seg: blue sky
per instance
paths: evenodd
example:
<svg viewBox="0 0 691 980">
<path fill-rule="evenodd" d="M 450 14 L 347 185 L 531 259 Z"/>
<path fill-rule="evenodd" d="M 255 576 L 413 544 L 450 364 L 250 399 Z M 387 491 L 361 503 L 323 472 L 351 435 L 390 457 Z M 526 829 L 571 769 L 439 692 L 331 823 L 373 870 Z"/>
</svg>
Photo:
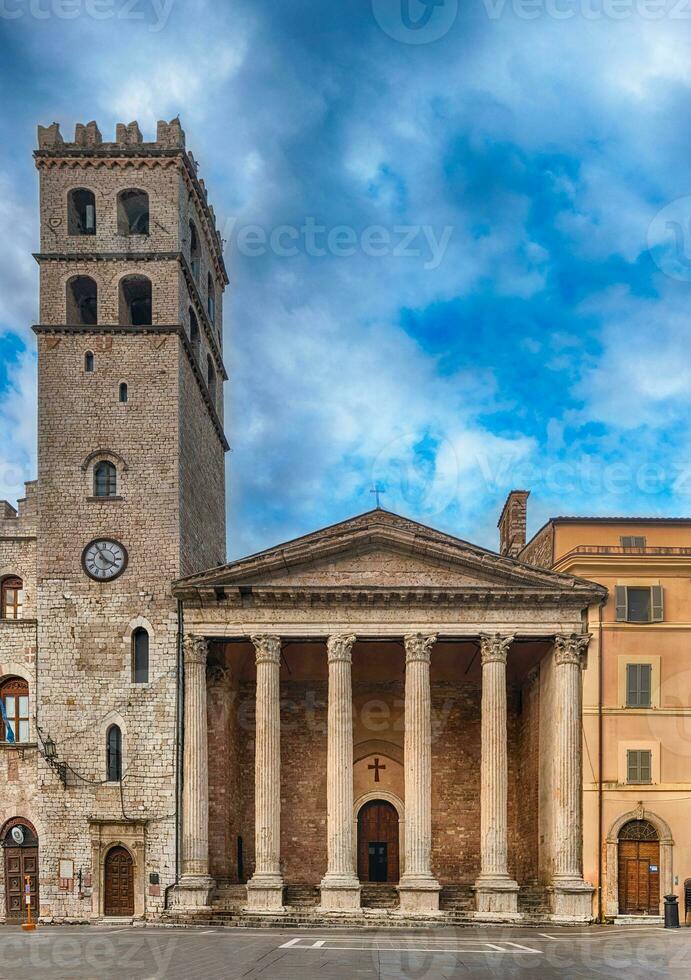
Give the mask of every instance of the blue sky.
<svg viewBox="0 0 691 980">
<path fill-rule="evenodd" d="M 5 226 L 0 271 L 0 498 L 17 499 L 23 480 L 35 476 L 35 364 L 32 332 L 37 306 L 37 184 L 31 158 L 37 124 L 59 120 L 68 139 L 75 124 L 95 118 L 107 140 L 118 122 L 138 119 L 146 140 L 154 138 L 156 120 L 179 114 L 220 220 L 232 283 L 225 300 L 225 351 L 231 382 L 227 387 L 229 555 L 242 555 L 370 508 L 374 482 L 384 487 L 383 506 L 494 548 L 502 500 L 513 485 L 532 489 L 530 527 L 563 513 L 687 515 L 691 512 L 689 308 L 691 269 L 691 12 L 672 2 L 652 14 L 644 0 L 537 0 L 439 0 L 232 0 L 3 0 L 0 9 L 3 139 L 0 151 L 0 210 Z"/>
</svg>

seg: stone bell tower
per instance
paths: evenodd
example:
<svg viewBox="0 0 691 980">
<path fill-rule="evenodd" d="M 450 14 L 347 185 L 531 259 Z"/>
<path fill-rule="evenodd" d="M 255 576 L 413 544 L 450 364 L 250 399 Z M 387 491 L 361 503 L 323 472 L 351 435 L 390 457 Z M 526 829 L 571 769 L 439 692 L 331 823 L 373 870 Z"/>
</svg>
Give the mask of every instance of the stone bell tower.
<svg viewBox="0 0 691 980">
<path fill-rule="evenodd" d="M 40 177 L 40 323 L 34 327 L 38 342 L 38 714 L 39 737 L 55 743 L 56 763 L 39 762 L 45 808 L 41 846 L 41 904 L 51 916 L 157 913 L 176 874 L 176 817 L 179 767 L 178 614 L 170 583 L 180 577 L 224 562 L 225 518 L 223 401 L 222 296 L 228 281 L 213 210 L 178 119 L 158 123 L 156 142 L 144 142 L 137 123 L 117 126 L 114 141 L 104 142 L 95 122 L 76 126 L 74 142 L 64 142 L 57 124 L 39 128 L 35 161 Z M 132 909 L 113 910 L 108 876 L 117 841 L 119 865 L 132 877 Z M 79 893 L 59 889 L 54 870 L 68 858 L 91 884 Z"/>
</svg>

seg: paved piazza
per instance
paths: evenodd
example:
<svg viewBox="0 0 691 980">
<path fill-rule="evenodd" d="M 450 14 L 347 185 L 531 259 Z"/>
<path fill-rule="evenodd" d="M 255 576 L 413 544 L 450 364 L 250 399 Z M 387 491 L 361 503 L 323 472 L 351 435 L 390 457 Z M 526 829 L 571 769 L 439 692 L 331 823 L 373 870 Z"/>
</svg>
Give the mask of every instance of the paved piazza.
<svg viewBox="0 0 691 980">
<path fill-rule="evenodd" d="M 506 927 L 417 930 L 263 930 L 137 927 L 85 927 L 55 926 L 26 935 L 17 927 L 5 927 L 0 933 L 0 980 L 111 978 L 127 976 L 128 980 L 230 980 L 234 978 L 392 978 L 432 980 L 454 977 L 479 977 L 642 978 L 688 978 L 691 959 L 691 930 L 665 931 L 659 927 L 607 927 L 535 929 Z"/>
</svg>

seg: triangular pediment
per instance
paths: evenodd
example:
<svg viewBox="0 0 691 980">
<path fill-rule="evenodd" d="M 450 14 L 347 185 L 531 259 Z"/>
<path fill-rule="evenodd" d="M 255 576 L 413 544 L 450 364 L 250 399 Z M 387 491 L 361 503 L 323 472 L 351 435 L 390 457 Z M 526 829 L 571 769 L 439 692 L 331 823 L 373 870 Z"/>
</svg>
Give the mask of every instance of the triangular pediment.
<svg viewBox="0 0 691 980">
<path fill-rule="evenodd" d="M 570 576 L 532 567 L 389 512 L 378 509 L 202 574 L 193 576 L 178 583 L 178 590 L 252 586 L 355 590 L 359 588 L 428 589 L 494 589 L 523 591 L 572 592 L 580 586 L 597 587 Z"/>
</svg>

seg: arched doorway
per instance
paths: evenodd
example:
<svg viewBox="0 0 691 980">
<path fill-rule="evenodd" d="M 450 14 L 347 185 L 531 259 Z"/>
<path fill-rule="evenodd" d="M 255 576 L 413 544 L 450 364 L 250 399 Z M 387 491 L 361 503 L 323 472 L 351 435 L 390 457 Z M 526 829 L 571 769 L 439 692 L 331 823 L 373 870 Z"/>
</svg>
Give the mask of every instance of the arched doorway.
<svg viewBox="0 0 691 980">
<path fill-rule="evenodd" d="M 618 863 L 619 915 L 658 915 L 660 902 L 660 844 L 658 834 L 654 826 L 648 820 L 631 820 L 622 827 L 618 836 Z"/>
<path fill-rule="evenodd" d="M 110 849 L 106 855 L 104 873 L 104 915 L 109 916 L 134 916 L 134 874 L 133 861 L 129 852 L 125 847 L 118 845 Z"/>
<path fill-rule="evenodd" d="M 29 885 L 29 892 L 32 914 L 36 916 L 39 910 L 38 839 L 35 829 L 30 822 L 22 818 L 14 818 L 6 823 L 2 832 L 2 844 L 4 852 L 5 892 L 6 923 L 17 923 L 25 921 L 27 917 L 26 891 L 24 886 Z"/>
<path fill-rule="evenodd" d="M 399 821 L 397 809 L 390 803 L 384 800 L 374 799 L 364 804 L 358 813 L 358 876 L 361 881 L 376 882 L 399 882 Z"/>
</svg>

